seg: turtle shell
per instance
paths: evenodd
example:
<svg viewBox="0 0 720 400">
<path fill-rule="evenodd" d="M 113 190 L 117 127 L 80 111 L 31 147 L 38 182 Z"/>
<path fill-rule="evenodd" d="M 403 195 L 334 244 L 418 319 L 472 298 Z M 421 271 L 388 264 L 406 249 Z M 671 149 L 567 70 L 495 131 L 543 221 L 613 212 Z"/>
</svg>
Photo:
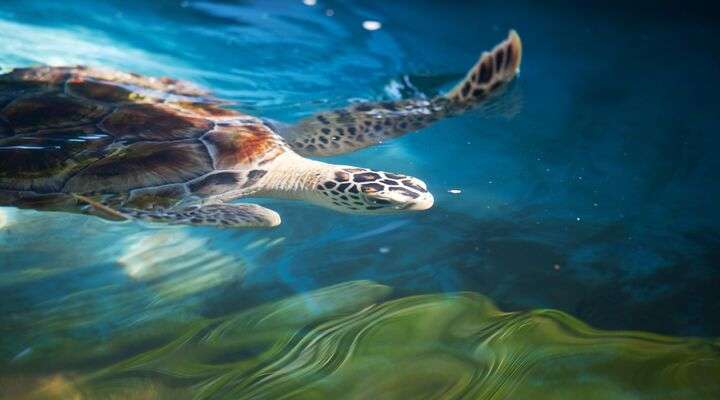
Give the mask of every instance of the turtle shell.
<svg viewBox="0 0 720 400">
<path fill-rule="evenodd" d="M 224 107 L 227 103 L 221 102 L 202 89 L 185 82 L 167 78 L 151 78 L 133 74 L 85 68 L 37 67 L 18 69 L 0 76 L 0 190 L 44 193 L 125 193 L 134 189 L 189 182 L 220 169 L 227 170 L 250 170 L 259 164 L 268 162 L 287 150 L 284 141 L 257 119 Z"/>
</svg>

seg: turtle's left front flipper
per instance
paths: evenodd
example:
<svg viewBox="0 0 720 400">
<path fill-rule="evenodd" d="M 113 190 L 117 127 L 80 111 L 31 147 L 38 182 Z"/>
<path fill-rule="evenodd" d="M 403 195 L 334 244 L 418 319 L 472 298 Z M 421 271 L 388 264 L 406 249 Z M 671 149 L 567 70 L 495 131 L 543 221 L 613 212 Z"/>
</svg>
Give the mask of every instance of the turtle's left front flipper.
<svg viewBox="0 0 720 400">
<path fill-rule="evenodd" d="M 209 205 L 190 207 L 176 210 L 172 209 L 145 210 L 123 209 L 119 212 L 132 218 L 152 222 L 175 224 L 198 225 L 238 228 L 248 228 L 271 227 L 279 225 L 281 221 L 280 216 L 273 210 L 254 204 L 213 204 Z"/>
<path fill-rule="evenodd" d="M 134 219 L 158 223 L 234 227 L 273 227 L 279 225 L 281 220 L 277 212 L 255 204 L 213 204 L 198 206 L 193 206 L 180 209 L 163 209 L 145 210 L 129 208 L 115 208 L 90 198 L 75 194 L 71 194 L 75 199 L 82 203 L 86 204 L 88 208 L 85 212 L 110 220 L 129 220 Z"/>
<path fill-rule="evenodd" d="M 422 128 L 439 119 L 461 113 L 486 100 L 516 76 L 521 62 L 522 47 L 520 39 L 515 31 L 510 31 L 508 37 L 489 52 L 484 52 L 462 81 L 446 94 L 430 100 L 405 100 L 390 102 L 356 104 L 344 109 L 319 113 L 298 122 L 297 124 L 280 128 L 280 133 L 295 151 L 304 156 L 327 156 L 346 153 L 382 142 Z"/>
</svg>

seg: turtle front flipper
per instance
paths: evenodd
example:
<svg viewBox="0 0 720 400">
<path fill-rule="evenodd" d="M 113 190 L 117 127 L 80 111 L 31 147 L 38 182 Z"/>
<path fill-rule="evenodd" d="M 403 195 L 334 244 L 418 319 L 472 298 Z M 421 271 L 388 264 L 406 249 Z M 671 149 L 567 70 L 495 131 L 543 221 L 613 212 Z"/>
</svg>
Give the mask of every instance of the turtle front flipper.
<svg viewBox="0 0 720 400">
<path fill-rule="evenodd" d="M 346 153 L 377 144 L 422 128 L 442 118 L 459 114 L 488 100 L 517 75 L 521 60 L 522 46 L 518 34 L 511 30 L 508 37 L 489 52 L 484 52 L 478 61 L 468 72 L 465 78 L 448 93 L 429 100 L 416 99 L 374 103 L 359 103 L 344 109 L 319 113 L 289 126 L 278 125 L 277 129 L 295 151 L 304 156 L 328 156 Z"/>
<path fill-rule="evenodd" d="M 239 228 L 273 227 L 279 225 L 281 220 L 277 212 L 255 204 L 211 204 L 209 205 L 197 206 L 180 209 L 161 209 L 149 210 L 121 209 L 117 211 L 131 218 L 145 221 L 172 224 L 198 225 Z"/>
</svg>

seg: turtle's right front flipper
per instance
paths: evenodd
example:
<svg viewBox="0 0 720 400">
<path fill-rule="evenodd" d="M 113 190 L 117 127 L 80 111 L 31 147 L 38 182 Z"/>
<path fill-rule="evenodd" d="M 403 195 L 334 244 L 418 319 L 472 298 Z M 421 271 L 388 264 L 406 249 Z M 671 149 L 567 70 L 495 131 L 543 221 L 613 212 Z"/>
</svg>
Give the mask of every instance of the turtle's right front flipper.
<svg viewBox="0 0 720 400">
<path fill-rule="evenodd" d="M 510 31 L 508 37 L 489 52 L 484 52 L 462 81 L 446 94 L 430 100 L 405 100 L 390 102 L 356 104 L 344 109 L 319 113 L 300 121 L 294 125 L 282 127 L 279 131 L 295 151 L 304 156 L 328 156 L 346 153 L 376 144 L 422 128 L 439 119 L 461 113 L 486 100 L 516 76 L 521 62 L 522 47 L 520 39 L 515 31 Z"/>
</svg>

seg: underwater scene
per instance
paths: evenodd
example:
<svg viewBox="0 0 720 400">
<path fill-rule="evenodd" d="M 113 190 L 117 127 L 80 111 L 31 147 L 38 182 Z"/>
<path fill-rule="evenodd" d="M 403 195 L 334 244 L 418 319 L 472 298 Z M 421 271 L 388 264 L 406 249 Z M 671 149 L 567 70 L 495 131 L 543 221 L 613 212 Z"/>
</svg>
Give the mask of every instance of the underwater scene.
<svg viewBox="0 0 720 400">
<path fill-rule="evenodd" d="M 40 207 L 41 202 L 2 202 L 26 190 L 16 176 L 32 172 L 36 181 L 55 159 L 36 154 L 95 139 L 94 135 L 52 137 L 57 148 L 15 143 L 19 137 L 39 137 L 40 124 L 64 124 L 73 115 L 37 106 L 81 92 L 77 77 L 42 92 L 17 92 L 13 74 L 0 76 L 0 338 L 0 399 L 720 399 L 720 126 L 720 13 L 703 1 L 574 2 L 563 1 L 115 0 L 4 0 L 0 2 L 0 74 L 34 66 L 73 67 L 99 85 L 95 70 L 128 72 L 122 86 L 137 107 L 163 95 L 185 108 L 99 123 L 108 131 L 130 130 L 128 136 L 180 130 L 168 123 L 190 115 L 214 121 L 215 129 L 240 129 L 219 120 L 229 110 L 260 118 L 258 125 L 299 147 L 280 151 L 285 142 L 261 143 L 274 158 L 232 184 L 247 185 L 271 178 L 282 183 L 229 203 L 242 206 L 221 225 L 211 216 L 134 213 L 79 195 L 85 213 Z M 154 179 L 162 184 L 176 158 L 162 156 L 190 139 L 153 139 L 112 143 L 108 158 L 132 154 L 133 144 L 151 142 L 160 149 L 116 164 L 116 171 L 151 171 L 138 186 Z M 325 149 L 322 129 L 369 115 L 396 115 L 404 109 L 413 117 L 377 127 L 388 138 Z M 317 184 L 324 195 L 287 193 L 312 176 L 323 174 L 328 164 L 332 182 Z M 358 183 L 357 205 L 331 198 L 348 179 Z M 219 180 L 187 184 L 193 190 L 216 190 L 227 182 Z M 75 104 L 108 107 L 108 101 L 76 97 Z M 116 175 L 98 174 L 90 189 L 108 184 Z M 485 50 L 496 73 L 485 80 Z M 110 86 L 92 94 L 117 95 L 120 86 Z M 37 157 L 20 166 L 20 151 Z M 391 181 L 396 195 L 379 198 Z M 208 170 L 219 170 L 216 150 Z M 282 161 L 293 150 L 304 157 Z M 77 175 L 94 167 L 79 165 Z"/>
</svg>

